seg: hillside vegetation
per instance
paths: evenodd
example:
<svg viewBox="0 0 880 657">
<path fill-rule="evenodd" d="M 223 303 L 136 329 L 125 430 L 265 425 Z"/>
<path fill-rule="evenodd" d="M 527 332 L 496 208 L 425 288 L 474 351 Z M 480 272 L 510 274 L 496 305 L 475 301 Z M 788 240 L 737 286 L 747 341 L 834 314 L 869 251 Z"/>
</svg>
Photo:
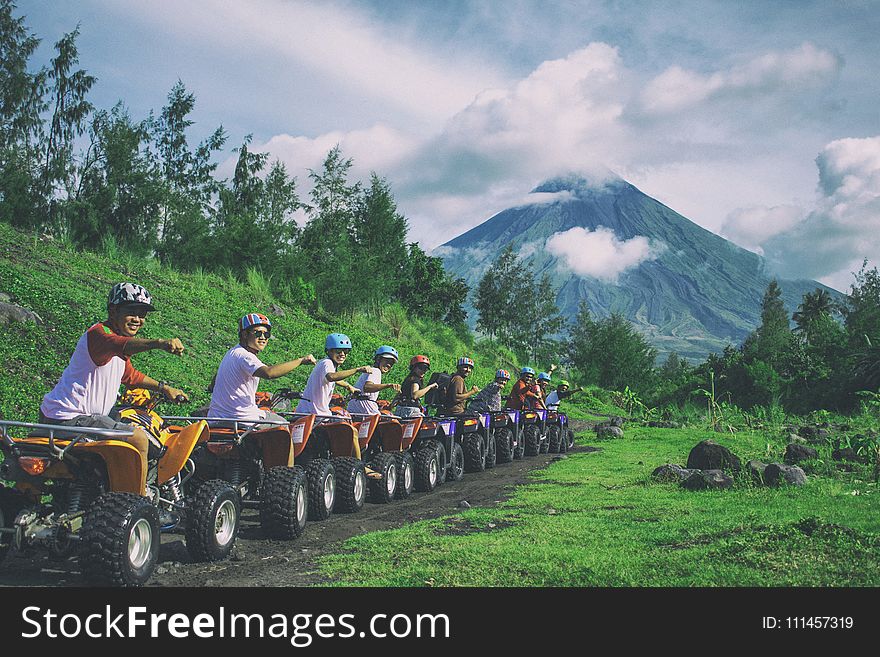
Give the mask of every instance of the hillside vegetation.
<svg viewBox="0 0 880 657">
<path fill-rule="evenodd" d="M 510 355 L 505 356 L 441 324 L 413 317 L 397 304 L 359 311 L 343 317 L 313 316 L 275 299 L 262 277 L 252 272 L 244 283 L 231 276 L 201 273 L 186 274 L 161 265 L 155 260 L 120 254 L 84 252 L 57 240 L 42 240 L 0 223 L 0 291 L 10 295 L 14 302 L 35 311 L 43 321 L 37 324 L 16 322 L 0 326 L 0 412 L 5 419 L 35 421 L 42 396 L 54 386 L 68 362 L 79 336 L 93 323 L 106 318 L 106 296 L 113 283 L 129 280 L 144 285 L 153 295 L 157 311 L 150 314 L 141 335 L 152 338 L 180 337 L 187 349 L 181 358 L 157 350 L 134 356 L 135 367 L 155 378 L 169 380 L 192 396 L 192 409 L 210 399 L 205 390 L 226 350 L 237 341 L 237 319 L 247 312 L 267 313 L 273 321 L 273 337 L 264 355 L 269 364 L 311 353 L 321 358 L 326 333 L 336 331 L 347 333 L 354 343 L 349 362 L 359 365 L 368 364 L 376 347 L 387 343 L 397 347 L 404 361 L 419 352 L 430 356 L 433 370 L 453 370 L 458 355 L 471 354 L 477 365 L 469 380 L 483 386 L 493 377 L 496 367 L 516 367 Z M 301 389 L 312 368 L 303 366 L 284 378 L 261 382 L 261 391 L 289 387 Z M 398 365 L 385 380 L 399 383 L 407 372 L 406 366 Z M 274 303 L 285 315 L 274 315 L 271 309 Z"/>
</svg>

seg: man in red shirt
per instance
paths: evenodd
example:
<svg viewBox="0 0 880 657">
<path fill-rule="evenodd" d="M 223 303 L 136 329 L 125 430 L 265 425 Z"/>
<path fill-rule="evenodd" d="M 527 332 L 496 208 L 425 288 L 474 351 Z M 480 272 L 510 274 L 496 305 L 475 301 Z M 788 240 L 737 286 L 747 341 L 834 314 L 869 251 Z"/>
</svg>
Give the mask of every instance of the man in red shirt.
<svg viewBox="0 0 880 657">
<path fill-rule="evenodd" d="M 112 288 L 108 297 L 107 320 L 93 325 L 79 338 L 70 362 L 53 390 L 44 396 L 40 409 L 40 423 L 75 427 L 92 427 L 132 431 L 132 425 L 119 422 L 109 415 L 118 395 L 120 385 L 124 384 L 129 388 L 137 387 L 162 392 L 173 400 L 189 398 L 180 390 L 146 376 L 131 365 L 130 358 L 134 354 L 150 350 L 160 349 L 179 356 L 185 349 L 179 339 L 154 340 L 135 337 L 143 326 L 148 312 L 154 310 L 151 296 L 142 286 L 131 283 L 118 283 Z M 139 450 L 142 460 L 142 471 L 146 473 L 149 442 L 147 434 L 136 426 L 129 442 Z M 57 433 L 59 437 L 77 435 L 75 431 Z"/>
</svg>

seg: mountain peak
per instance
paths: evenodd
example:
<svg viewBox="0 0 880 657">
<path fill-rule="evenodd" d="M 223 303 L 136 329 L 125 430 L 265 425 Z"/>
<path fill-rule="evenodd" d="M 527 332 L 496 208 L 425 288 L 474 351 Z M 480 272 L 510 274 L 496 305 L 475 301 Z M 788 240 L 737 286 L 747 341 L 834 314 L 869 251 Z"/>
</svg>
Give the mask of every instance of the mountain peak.
<svg viewBox="0 0 880 657">
<path fill-rule="evenodd" d="M 549 193 L 570 192 L 573 196 L 580 197 L 587 196 L 628 184 L 625 180 L 609 169 L 605 169 L 588 174 L 571 172 L 550 178 L 546 180 L 533 189 L 530 193 Z"/>
</svg>

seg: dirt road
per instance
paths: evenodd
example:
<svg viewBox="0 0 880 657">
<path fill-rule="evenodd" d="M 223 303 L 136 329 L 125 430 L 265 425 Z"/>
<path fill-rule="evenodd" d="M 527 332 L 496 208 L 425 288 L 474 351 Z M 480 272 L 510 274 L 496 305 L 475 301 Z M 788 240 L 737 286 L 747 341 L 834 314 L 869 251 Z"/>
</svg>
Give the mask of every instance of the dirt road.
<svg viewBox="0 0 880 657">
<path fill-rule="evenodd" d="M 360 513 L 333 515 L 324 522 L 309 522 L 304 535 L 296 541 L 271 541 L 262 537 L 257 510 L 245 509 L 239 536 L 230 560 L 208 564 L 191 562 L 180 533 L 163 534 L 159 568 L 147 586 L 170 586 L 199 587 L 224 586 L 241 587 L 318 585 L 329 581 L 317 571 L 316 561 L 320 556 L 337 551 L 341 542 L 353 536 L 371 531 L 391 529 L 419 520 L 462 512 L 464 500 L 471 506 L 491 507 L 508 497 L 514 487 L 527 481 L 528 472 L 545 466 L 560 455 L 544 454 L 495 467 L 482 473 L 466 474 L 461 481 L 443 484 L 431 493 L 414 493 L 409 499 L 386 505 L 367 503 Z M 63 562 L 53 561 L 42 551 L 30 555 L 10 554 L 0 568 L 0 586 L 84 586 L 76 558 Z"/>
</svg>

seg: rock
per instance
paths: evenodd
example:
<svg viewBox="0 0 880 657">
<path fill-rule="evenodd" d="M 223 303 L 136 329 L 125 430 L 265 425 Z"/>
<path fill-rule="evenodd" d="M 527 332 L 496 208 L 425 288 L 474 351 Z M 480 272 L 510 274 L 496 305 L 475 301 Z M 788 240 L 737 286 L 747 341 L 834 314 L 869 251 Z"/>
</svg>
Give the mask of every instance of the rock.
<svg viewBox="0 0 880 657">
<path fill-rule="evenodd" d="M 697 470 L 686 479 L 681 482 L 681 486 L 689 490 L 702 490 L 713 489 L 717 490 L 730 488 L 733 484 L 733 478 L 725 474 L 720 469 L 709 469 L 705 470 Z"/>
<path fill-rule="evenodd" d="M 622 427 L 624 422 L 624 418 L 620 416 L 615 416 L 610 418 L 609 424 L 614 427 Z"/>
<path fill-rule="evenodd" d="M 616 426 L 611 426 L 601 425 L 596 427 L 596 432 L 598 437 L 607 438 L 623 438 L 623 431 L 620 427 Z"/>
<path fill-rule="evenodd" d="M 672 421 L 658 420 L 648 421 L 647 426 L 651 427 L 660 428 L 664 428 L 677 429 L 681 426 L 676 422 Z"/>
<path fill-rule="evenodd" d="M 653 471 L 651 476 L 655 481 L 662 482 L 668 482 L 679 483 L 685 480 L 697 471 L 693 469 L 688 469 L 676 464 L 665 464 L 660 466 Z"/>
<path fill-rule="evenodd" d="M 797 434 L 789 434 L 788 439 L 789 443 L 801 444 L 805 444 L 807 443 L 806 439 Z"/>
<path fill-rule="evenodd" d="M 43 323 L 42 318 L 36 313 L 19 305 L 0 301 L 0 325 L 9 324 L 13 322 L 22 322 Z"/>
<path fill-rule="evenodd" d="M 767 465 L 760 461 L 756 460 L 749 460 L 746 465 L 746 469 L 756 483 L 763 484 L 764 482 L 764 475 Z"/>
<path fill-rule="evenodd" d="M 9 303 L 12 301 L 12 297 L 6 293 L 2 292 L 0 292 L 0 302 Z"/>
<path fill-rule="evenodd" d="M 830 434 L 825 428 L 821 428 L 817 426 L 803 426 L 798 429 L 798 434 L 802 437 L 806 439 L 808 443 L 815 444 L 820 444 L 826 441 Z"/>
<path fill-rule="evenodd" d="M 158 575 L 162 575 L 167 573 L 168 569 L 164 566 L 158 566 L 154 572 Z"/>
<path fill-rule="evenodd" d="M 466 500 L 462 500 L 458 505 L 458 508 L 462 508 L 464 509 L 471 508 L 471 505 Z"/>
<path fill-rule="evenodd" d="M 276 304 L 272 303 L 269 307 L 269 312 L 274 315 L 282 317 L 287 316 L 284 310 Z"/>
<path fill-rule="evenodd" d="M 833 450 L 832 455 L 833 458 L 838 461 L 846 461 L 862 463 L 867 463 L 867 457 L 864 455 L 860 455 L 854 448 L 844 448 L 842 449 L 837 449 Z"/>
<path fill-rule="evenodd" d="M 710 439 L 703 441 L 695 446 L 691 451 L 688 457 L 687 463 L 687 467 L 704 470 L 723 469 L 729 468 L 736 472 L 741 469 L 741 464 L 740 459 L 727 448 Z"/>
<path fill-rule="evenodd" d="M 786 448 L 784 458 L 784 462 L 789 465 L 794 465 L 802 461 L 815 458 L 818 456 L 817 450 L 807 446 L 794 443 L 789 443 Z"/>
<path fill-rule="evenodd" d="M 796 466 L 777 463 L 771 463 L 766 468 L 764 472 L 764 479 L 768 486 L 779 486 L 782 482 L 790 485 L 803 486 L 807 481 L 807 476 L 801 468 Z"/>
</svg>

